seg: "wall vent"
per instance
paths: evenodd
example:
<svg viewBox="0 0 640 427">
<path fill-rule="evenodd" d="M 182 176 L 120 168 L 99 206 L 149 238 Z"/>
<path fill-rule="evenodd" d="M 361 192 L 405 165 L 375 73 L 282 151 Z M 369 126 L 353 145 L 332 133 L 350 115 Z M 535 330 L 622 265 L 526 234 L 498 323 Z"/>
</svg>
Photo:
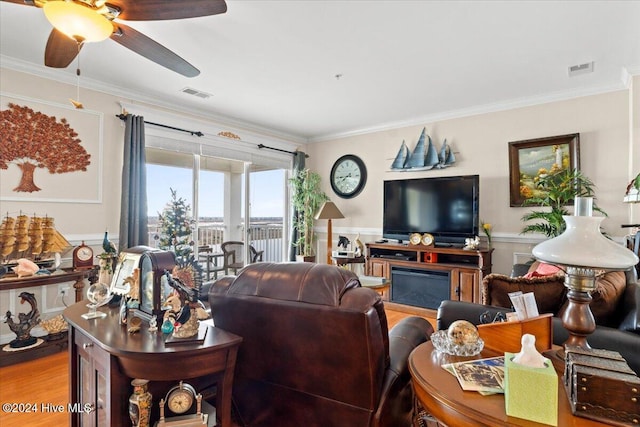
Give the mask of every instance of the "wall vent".
<svg viewBox="0 0 640 427">
<path fill-rule="evenodd" d="M 186 87 L 181 90 L 181 92 L 198 97 L 203 99 L 207 99 L 211 97 L 212 95 L 208 93 L 197 90 L 192 88 Z"/>
<path fill-rule="evenodd" d="M 594 63 L 593 61 L 585 63 L 571 66 L 568 69 L 568 75 L 571 77 L 582 74 L 594 72 Z"/>
</svg>

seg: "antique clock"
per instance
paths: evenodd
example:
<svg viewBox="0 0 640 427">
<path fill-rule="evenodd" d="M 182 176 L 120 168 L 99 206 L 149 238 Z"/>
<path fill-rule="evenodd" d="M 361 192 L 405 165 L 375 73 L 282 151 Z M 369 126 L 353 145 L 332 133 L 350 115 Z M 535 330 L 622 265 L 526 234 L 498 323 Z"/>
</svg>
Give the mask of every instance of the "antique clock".
<svg viewBox="0 0 640 427">
<path fill-rule="evenodd" d="M 367 173 L 364 163 L 360 158 L 354 155 L 345 155 L 338 159 L 333 166 L 330 175 L 330 181 L 333 191 L 339 196 L 343 198 L 350 198 L 354 197 L 362 191 L 366 183 Z"/>
<path fill-rule="evenodd" d="M 93 251 L 91 247 L 86 245 L 84 241 L 80 245 L 73 249 L 72 260 L 72 264 L 74 269 L 89 269 L 93 268 L 94 263 L 93 258 Z"/>
<path fill-rule="evenodd" d="M 208 420 L 208 414 L 202 413 L 202 395 L 196 392 L 195 388 L 187 383 L 180 381 L 179 384 L 171 388 L 167 393 L 164 399 L 161 399 L 159 403 L 160 411 L 160 420 L 156 423 L 155 427 L 177 426 L 186 427 L 207 426 Z M 176 415 L 171 417 L 165 417 L 167 409 L 170 414 Z"/>
<path fill-rule="evenodd" d="M 172 290 L 168 284 L 166 273 L 171 272 L 176 264 L 175 256 L 173 252 L 156 249 L 145 246 L 137 246 L 121 251 L 116 269 L 114 273 L 111 285 L 111 292 L 120 295 L 127 295 L 140 302 L 135 314 L 148 321 L 155 316 L 162 318 L 162 303 L 165 298 Z"/>
</svg>

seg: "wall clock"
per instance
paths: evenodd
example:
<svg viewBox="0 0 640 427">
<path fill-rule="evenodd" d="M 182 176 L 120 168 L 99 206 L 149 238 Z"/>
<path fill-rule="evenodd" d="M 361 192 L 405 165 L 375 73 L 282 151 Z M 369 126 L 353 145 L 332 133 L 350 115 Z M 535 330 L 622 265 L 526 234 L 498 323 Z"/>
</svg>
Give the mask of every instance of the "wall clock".
<svg viewBox="0 0 640 427">
<path fill-rule="evenodd" d="M 367 175 L 366 168 L 363 161 L 358 157 L 354 155 L 346 155 L 339 158 L 334 164 L 331 171 L 330 178 L 331 186 L 334 192 L 339 196 L 343 198 L 350 198 L 354 197 L 362 191 L 366 183 Z"/>
</svg>

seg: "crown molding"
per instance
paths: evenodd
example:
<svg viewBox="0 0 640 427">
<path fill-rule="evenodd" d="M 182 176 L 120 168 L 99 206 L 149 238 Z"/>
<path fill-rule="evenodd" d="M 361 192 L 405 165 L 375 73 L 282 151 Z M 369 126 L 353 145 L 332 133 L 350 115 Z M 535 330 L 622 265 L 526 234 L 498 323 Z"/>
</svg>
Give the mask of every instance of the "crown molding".
<svg viewBox="0 0 640 427">
<path fill-rule="evenodd" d="M 556 92 L 542 95 L 515 99 L 417 117 L 409 119 L 384 123 L 379 125 L 308 138 L 261 126 L 232 117 L 210 113 L 202 114 L 202 111 L 187 107 L 181 107 L 180 115 L 188 114 L 205 121 L 213 121 L 223 126 L 239 128 L 255 133 L 274 137 L 292 143 L 303 144 L 321 142 L 362 135 L 415 126 L 442 121 L 539 105 L 612 92 L 629 88 L 632 77 L 640 75 L 640 64 L 621 68 L 620 82 L 614 84 L 581 88 L 576 90 Z M 148 104 L 152 107 L 158 107 L 171 111 L 175 111 L 175 103 L 140 93 L 127 90 L 92 79 L 83 77 L 81 87 L 124 98 L 130 103 L 138 102 Z M 2 67 L 72 85 L 76 84 L 76 75 L 59 69 L 51 68 L 20 60 L 0 54 L 0 67 Z"/>
<path fill-rule="evenodd" d="M 161 108 L 175 113 L 182 116 L 188 114 L 199 120 L 210 122 L 214 122 L 223 127 L 231 127 L 279 139 L 290 143 L 303 144 L 308 142 L 307 138 L 297 135 L 287 133 L 241 120 L 236 118 L 212 113 L 203 114 L 202 110 L 181 106 L 179 113 L 175 109 L 175 103 L 126 89 L 83 76 L 80 86 L 85 89 L 89 89 L 125 99 L 131 104 L 136 103 L 146 104 L 150 107 Z M 47 67 L 0 54 L 0 67 L 75 86 L 77 82 L 76 75 L 63 70 Z"/>
<path fill-rule="evenodd" d="M 391 122 L 376 126 L 357 129 L 350 131 L 309 138 L 310 143 L 321 142 L 356 136 L 420 125 L 454 119 L 527 107 L 601 94 L 627 89 L 629 84 L 625 82 L 624 72 L 630 72 L 631 68 L 623 68 L 623 73 L 619 83 L 608 85 L 583 88 L 575 90 L 558 92 L 488 104 L 433 114 L 406 120 Z M 640 74 L 640 66 L 634 69 Z"/>
</svg>

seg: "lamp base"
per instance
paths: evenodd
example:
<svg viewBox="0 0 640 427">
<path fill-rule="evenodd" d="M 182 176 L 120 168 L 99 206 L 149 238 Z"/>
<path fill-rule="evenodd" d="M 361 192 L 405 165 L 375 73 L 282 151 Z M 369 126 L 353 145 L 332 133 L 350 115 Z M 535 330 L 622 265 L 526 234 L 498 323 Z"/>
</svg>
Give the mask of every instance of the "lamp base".
<svg viewBox="0 0 640 427">
<path fill-rule="evenodd" d="M 569 333 L 569 338 L 564 342 L 564 346 L 569 345 L 589 349 L 590 347 L 587 341 L 587 336 L 594 332 L 596 328 L 595 320 L 590 308 L 590 304 L 592 300 L 591 293 L 595 288 L 596 272 L 594 269 L 584 268 L 568 267 L 566 272 L 565 281 L 565 285 L 569 290 L 567 294 L 568 304 L 567 308 L 562 317 L 563 326 Z"/>
<path fill-rule="evenodd" d="M 596 323 L 589 305 L 592 300 L 590 293 L 585 291 L 570 289 L 567 295 L 569 303 L 565 312 L 562 317 L 563 325 L 569 332 L 569 337 L 564 344 L 588 349 L 590 347 L 587 341 L 587 336 L 594 332 L 596 328 Z"/>
</svg>

